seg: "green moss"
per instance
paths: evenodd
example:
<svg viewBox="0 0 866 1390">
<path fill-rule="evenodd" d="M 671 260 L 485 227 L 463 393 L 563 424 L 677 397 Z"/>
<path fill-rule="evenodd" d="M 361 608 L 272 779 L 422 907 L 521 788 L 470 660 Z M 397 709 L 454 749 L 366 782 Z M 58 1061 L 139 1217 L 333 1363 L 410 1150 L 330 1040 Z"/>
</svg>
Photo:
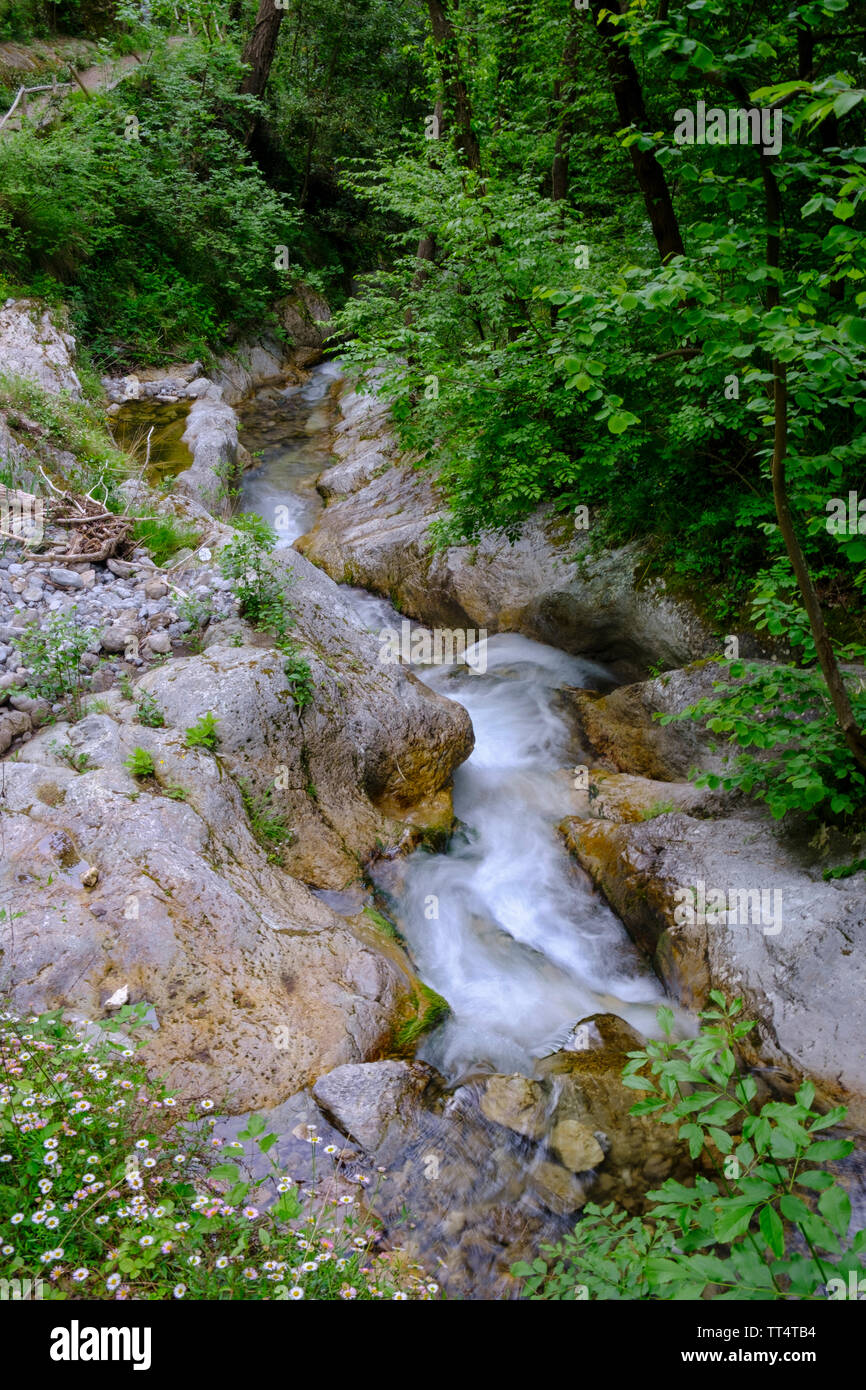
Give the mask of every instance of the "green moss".
<svg viewBox="0 0 866 1390">
<path fill-rule="evenodd" d="M 418 990 L 419 1000 L 413 996 L 417 1013 L 415 1018 L 408 1020 L 396 1028 L 394 1034 L 394 1041 L 397 1048 L 404 1050 L 413 1045 L 422 1036 L 430 1032 L 442 1022 L 451 1012 L 449 1004 L 443 997 L 425 985 L 419 983 Z"/>
<path fill-rule="evenodd" d="M 403 936 L 392 922 L 376 909 L 366 905 L 363 910 L 363 915 L 367 917 L 376 929 L 392 940 L 402 945 L 404 941 Z"/>
</svg>

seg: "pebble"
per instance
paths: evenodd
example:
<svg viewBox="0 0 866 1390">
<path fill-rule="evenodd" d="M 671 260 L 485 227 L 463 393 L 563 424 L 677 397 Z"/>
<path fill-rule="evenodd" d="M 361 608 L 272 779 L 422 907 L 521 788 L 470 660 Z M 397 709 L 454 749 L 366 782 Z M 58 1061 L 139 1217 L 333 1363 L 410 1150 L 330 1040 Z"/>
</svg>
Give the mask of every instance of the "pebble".
<svg viewBox="0 0 866 1390">
<path fill-rule="evenodd" d="M 51 583 L 58 587 L 80 589 L 84 588 L 85 582 L 80 573 L 60 567 L 51 567 L 48 572 L 48 577 Z"/>
</svg>

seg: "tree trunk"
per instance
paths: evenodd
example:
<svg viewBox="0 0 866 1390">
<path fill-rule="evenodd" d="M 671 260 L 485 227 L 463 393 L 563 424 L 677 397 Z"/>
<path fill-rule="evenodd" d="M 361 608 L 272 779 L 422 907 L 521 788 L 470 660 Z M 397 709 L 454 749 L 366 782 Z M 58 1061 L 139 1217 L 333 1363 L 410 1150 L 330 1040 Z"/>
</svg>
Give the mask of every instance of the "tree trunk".
<svg viewBox="0 0 866 1390">
<path fill-rule="evenodd" d="M 472 113 L 468 88 L 460 68 L 456 36 L 450 14 L 446 8 L 447 0 L 427 0 L 431 24 L 434 48 L 442 79 L 444 94 L 444 102 L 455 122 L 455 143 L 463 162 L 469 170 L 480 173 L 481 165 L 479 142 L 472 127 Z"/>
<path fill-rule="evenodd" d="M 619 30 L 605 12 L 622 6 L 615 0 L 592 0 L 591 9 L 601 38 L 618 114 L 622 125 L 633 125 L 644 131 L 648 124 L 638 73 L 627 48 L 622 44 Z M 636 144 L 631 144 L 629 151 L 638 183 L 641 189 L 662 262 L 673 256 L 684 254 L 684 247 L 664 171 L 652 152 L 640 150 Z"/>
<path fill-rule="evenodd" d="M 552 202 L 564 201 L 568 195 L 569 181 L 569 145 L 575 129 L 573 108 L 575 75 L 577 52 L 577 34 L 573 19 L 561 60 L 565 76 L 555 78 L 553 93 L 554 107 L 558 112 L 558 118 L 551 175 Z"/>
<path fill-rule="evenodd" d="M 260 0 L 259 7 L 253 31 L 243 50 L 242 61 L 248 68 L 244 75 L 239 89 L 240 93 L 261 97 L 264 92 L 270 72 L 280 28 L 285 12 L 282 8 L 277 8 L 273 0 Z"/>
</svg>

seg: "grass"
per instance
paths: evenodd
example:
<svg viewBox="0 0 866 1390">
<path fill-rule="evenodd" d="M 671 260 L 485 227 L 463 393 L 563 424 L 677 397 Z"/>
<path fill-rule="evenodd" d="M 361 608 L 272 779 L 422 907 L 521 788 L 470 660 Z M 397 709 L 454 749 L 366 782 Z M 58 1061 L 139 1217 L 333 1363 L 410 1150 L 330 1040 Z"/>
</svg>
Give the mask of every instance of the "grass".
<svg viewBox="0 0 866 1390">
<path fill-rule="evenodd" d="M 260 795 L 255 795 L 246 779 L 238 779 L 237 782 L 252 832 L 259 844 L 268 851 L 268 860 L 278 863 L 283 859 L 280 852 L 281 847 L 292 842 L 295 832 L 287 823 L 284 815 L 271 807 L 273 789 L 269 788 Z"/>
<path fill-rule="evenodd" d="M 649 807 L 642 810 L 640 814 L 641 821 L 650 821 L 662 815 L 670 813 L 674 811 L 674 803 L 672 800 L 664 801 L 658 800 Z"/>
<path fill-rule="evenodd" d="M 146 547 L 152 559 L 157 566 L 161 566 L 183 549 L 193 549 L 198 545 L 202 534 L 199 529 L 190 523 L 181 522 L 171 516 L 155 514 L 138 519 L 133 526 L 133 537 L 137 543 Z"/>
</svg>

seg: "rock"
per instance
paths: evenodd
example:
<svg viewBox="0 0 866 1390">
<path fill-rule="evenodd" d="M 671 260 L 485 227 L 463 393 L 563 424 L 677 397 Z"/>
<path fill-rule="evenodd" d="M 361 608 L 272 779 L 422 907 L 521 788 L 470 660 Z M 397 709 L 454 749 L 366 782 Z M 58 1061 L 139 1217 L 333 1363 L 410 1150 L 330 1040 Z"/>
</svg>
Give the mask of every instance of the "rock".
<svg viewBox="0 0 866 1390">
<path fill-rule="evenodd" d="M 866 1115 L 866 1059 L 859 1024 L 866 985 L 866 899 L 857 876 L 832 883 L 821 880 L 824 864 L 806 843 L 796 843 L 759 808 L 748 808 L 740 814 L 704 821 L 676 813 L 638 824 L 576 819 L 566 822 L 566 841 L 637 941 L 647 952 L 672 994 L 692 1010 L 705 1006 L 711 988 L 744 1000 L 746 1017 L 757 1020 L 757 1028 L 742 1041 L 744 1053 L 754 1063 L 766 1062 L 810 1076 L 828 1102 L 850 1101 L 852 1117 Z M 726 908 L 719 916 L 707 911 L 718 893 Z"/>
<path fill-rule="evenodd" d="M 31 730 L 31 722 L 29 717 L 26 713 L 17 711 L 5 711 L 0 713 L 0 753 L 5 753 L 15 738 Z"/>
<path fill-rule="evenodd" d="M 540 1161 L 531 1168 L 532 1185 L 551 1212 L 561 1215 L 567 1215 L 583 1207 L 589 1198 L 583 1186 L 573 1174 L 559 1164 L 548 1161 Z"/>
<path fill-rule="evenodd" d="M 105 1002 L 103 1006 L 105 1010 L 115 1010 L 120 1008 L 129 1002 L 129 989 L 128 985 L 124 984 L 113 993 Z"/>
<path fill-rule="evenodd" d="M 124 579 L 132 577 L 136 572 L 136 566 L 126 561 L 122 561 L 114 558 L 109 558 L 106 563 L 110 572 L 116 576 Z"/>
<path fill-rule="evenodd" d="M 547 1123 L 545 1095 L 539 1084 L 519 1075 L 491 1077 L 485 1086 L 479 1107 L 486 1118 L 517 1133 L 536 1140 L 540 1139 L 545 1132 Z"/>
<path fill-rule="evenodd" d="M 209 711 L 219 719 L 219 754 L 233 774 L 246 778 L 255 796 L 268 794 L 297 835 L 284 852 L 284 866 L 306 882 L 322 888 L 341 888 L 358 876 L 358 862 L 377 852 L 377 842 L 398 843 L 406 824 L 439 828 L 451 826 L 450 781 L 454 770 L 472 750 L 471 724 L 465 710 L 430 691 L 401 667 L 380 662 L 378 640 L 362 626 L 331 580 L 292 552 L 284 558 L 296 620 L 294 635 L 310 665 L 314 698 L 298 712 L 278 653 L 266 647 L 229 646 L 218 631 L 205 636 L 205 651 L 146 673 L 139 687 L 155 696 L 170 725 L 183 730 Z"/>
<path fill-rule="evenodd" d="M 49 580 L 55 587 L 78 589 L 82 589 L 86 586 L 83 577 L 76 571 L 60 567 L 50 567 L 48 573 Z"/>
<path fill-rule="evenodd" d="M 403 613 L 429 624 L 514 631 L 604 663 L 625 679 L 638 679 L 652 662 L 675 666 L 717 651 L 717 639 L 692 605 L 668 592 L 661 580 L 642 580 L 648 560 L 637 544 L 593 554 L 588 534 L 548 506 L 528 518 L 514 544 L 497 536 L 484 537 L 478 544 L 433 552 L 429 536 L 429 525 L 445 513 L 429 472 L 413 468 L 411 457 L 398 462 L 386 403 L 372 396 L 345 392 L 339 401 L 344 418 L 336 430 L 332 451 L 342 461 L 321 478 L 322 492 L 331 499 L 311 532 L 295 545 L 337 580 L 363 586 L 394 599 Z"/>
<path fill-rule="evenodd" d="M 113 625 L 105 631 L 101 638 L 101 646 L 104 651 L 114 654 L 124 653 L 130 638 L 135 636 L 135 629 L 128 625 Z"/>
<path fill-rule="evenodd" d="M 421 1064 L 401 1061 L 384 1061 L 362 1065 L 344 1065 L 319 1078 L 312 1088 L 312 1095 L 332 1122 L 370 1154 L 380 1152 L 390 1129 L 407 1123 L 417 1108 L 419 1098 L 428 1084 L 431 1076 L 430 1070 Z"/>
<path fill-rule="evenodd" d="M 550 1137 L 550 1146 L 566 1168 L 577 1174 L 595 1167 L 604 1160 L 604 1152 L 591 1130 L 575 1119 L 563 1119 L 553 1126 Z"/>
<path fill-rule="evenodd" d="M 166 596 L 169 591 L 169 586 L 163 579 L 155 578 L 147 581 L 144 586 L 145 596 L 150 600 L 157 600 Z"/>
<path fill-rule="evenodd" d="M 0 360 L 6 373 L 23 377 L 53 394 L 67 392 L 75 401 L 82 398 L 81 384 L 72 365 L 75 346 L 74 338 L 59 329 L 53 321 L 51 312 L 30 299 L 7 301 L 0 311 Z"/>
<path fill-rule="evenodd" d="M 36 727 L 49 721 L 52 713 L 52 707 L 49 701 L 41 697 L 36 697 L 23 694 L 10 696 L 9 703 L 13 709 L 26 713 L 29 717 L 31 724 Z"/>
<path fill-rule="evenodd" d="M 98 884 L 100 875 L 98 869 L 93 866 L 89 866 L 81 876 L 80 880 L 83 887 L 90 889 L 94 887 Z"/>
<path fill-rule="evenodd" d="M 171 652 L 171 639 L 168 632 L 164 630 L 158 630 L 150 633 L 147 639 L 147 645 L 153 653 L 160 654 L 167 654 Z"/>
<path fill-rule="evenodd" d="M 148 1038 L 146 1060 L 156 1075 L 171 1075 L 183 1098 L 225 1095 L 230 1111 L 274 1105 L 340 1065 L 378 1058 L 391 1044 L 393 1029 L 414 1015 L 415 976 L 393 941 L 385 952 L 360 937 L 294 878 L 270 864 L 252 837 L 238 789 L 210 754 L 186 749 L 176 731 L 118 724 L 108 715 L 92 715 L 65 731 L 65 737 L 91 761 L 83 775 L 73 771 L 50 751 L 58 730 L 37 734 L 4 769 L 4 854 L 0 869 L 0 901 L 14 894 L 16 954 L 7 984 L 12 1008 L 28 1013 L 61 1006 L 95 1017 L 122 981 L 134 999 L 147 1000 L 159 1016 L 160 1028 Z M 124 762 L 138 744 L 152 753 L 160 785 L 183 785 L 188 797 L 182 803 L 140 786 L 133 801 Z M 84 890 L 76 876 L 57 870 L 59 852 L 63 863 L 92 865 L 100 874 L 97 890 Z"/>
</svg>

